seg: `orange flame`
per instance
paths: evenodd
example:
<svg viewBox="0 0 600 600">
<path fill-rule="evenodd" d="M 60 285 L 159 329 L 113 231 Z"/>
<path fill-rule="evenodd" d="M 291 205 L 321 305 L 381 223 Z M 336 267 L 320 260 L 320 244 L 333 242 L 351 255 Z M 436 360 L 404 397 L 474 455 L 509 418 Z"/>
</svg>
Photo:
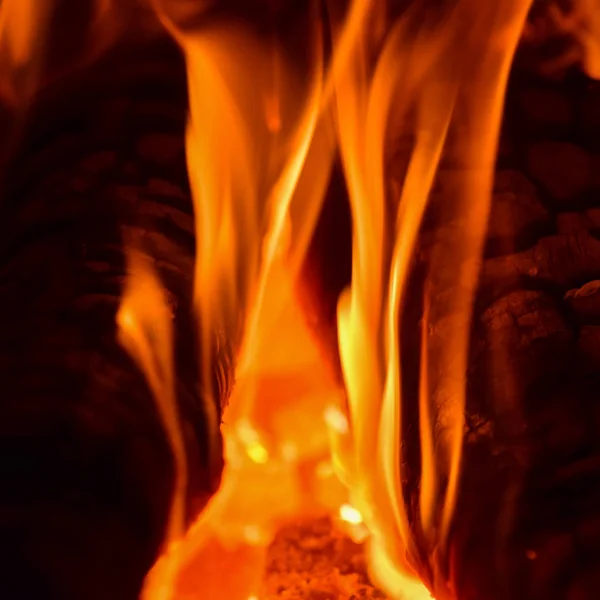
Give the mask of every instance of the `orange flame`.
<svg viewBox="0 0 600 600">
<path fill-rule="evenodd" d="M 444 192 L 443 223 L 460 223 L 460 227 L 448 228 L 432 250 L 422 324 L 420 414 L 422 469 L 420 496 L 420 525 L 432 548 L 444 552 L 457 496 L 464 424 L 465 384 L 471 309 L 488 214 L 492 175 L 504 92 L 510 64 L 529 7 L 527 2 L 511 0 L 484 6 L 478 1 L 465 0 L 453 3 L 434 18 L 416 4 L 394 24 L 371 74 L 366 68 L 371 34 L 369 20 L 360 22 L 352 67 L 337 77 L 338 132 L 353 213 L 354 235 L 352 286 L 340 299 L 338 312 L 341 354 L 349 400 L 353 436 L 352 453 L 342 458 L 354 504 L 360 509 L 371 532 L 372 568 L 381 585 L 395 597 L 427 597 L 409 566 L 418 562 L 412 528 L 405 507 L 400 463 L 402 416 L 400 322 L 416 239 L 436 174 Z M 386 197 L 384 155 L 391 113 L 414 142 L 399 200 Z M 444 151 L 459 165 L 454 174 L 437 172 Z M 444 581 L 433 584 L 443 594 Z M 449 133 L 460 128 L 460 135 Z"/>
<path fill-rule="evenodd" d="M 331 473 L 316 468 L 329 458 L 329 438 L 324 415 L 327 405 L 339 403 L 338 394 L 324 369 L 312 338 L 308 335 L 293 290 L 321 206 L 335 148 L 328 115 L 322 114 L 323 66 L 322 33 L 315 2 L 309 39 L 314 40 L 311 57 L 303 72 L 294 72 L 280 45 L 265 46 L 244 28 L 224 24 L 206 28 L 201 34 L 180 30 L 168 4 L 156 6 L 161 20 L 184 49 L 188 73 L 190 116 L 186 135 L 188 168 L 195 206 L 197 250 L 194 298 L 202 327 L 200 332 L 202 344 L 209 344 L 209 331 L 224 330 L 234 339 L 243 331 L 236 373 L 236 388 L 223 424 L 226 452 L 226 465 L 220 489 L 185 538 L 158 562 L 146 581 L 144 598 L 206 597 L 244 600 L 259 590 L 265 548 L 283 520 L 327 504 L 334 510 L 346 499 Z M 245 564 L 230 577 L 230 564 Z M 208 361 L 203 366 L 206 376 L 214 366 Z"/>
<path fill-rule="evenodd" d="M 175 481 L 170 513 L 164 539 L 165 551 L 177 543 L 184 533 L 185 507 L 188 473 L 187 459 L 175 396 L 171 315 L 162 286 L 147 255 L 130 248 L 127 255 L 128 276 L 117 318 L 120 341 L 140 366 L 149 384 L 173 454 L 175 467 Z M 167 585 L 175 575 L 176 563 L 170 563 L 162 576 Z"/>
<path fill-rule="evenodd" d="M 185 533 L 183 518 L 188 468 L 175 397 L 171 319 L 162 286 L 144 254 L 129 250 L 129 276 L 118 317 L 122 342 L 143 370 L 155 399 L 175 460 L 176 478 L 163 555 L 148 576 L 144 593 L 146 600 L 196 598 L 235 600 L 258 597 L 265 548 L 279 524 L 302 513 L 327 509 L 355 528 L 357 538 L 368 532 L 370 566 L 377 581 L 394 598 L 430 598 L 419 563 L 417 534 L 427 542 L 433 580 L 425 582 L 438 598 L 452 597 L 451 575 L 444 570 L 459 491 L 471 312 L 489 209 L 490 190 L 503 100 L 511 61 L 532 0 L 444 0 L 431 12 L 425 0 L 416 0 L 397 19 L 390 16 L 383 0 L 353 0 L 344 15 L 329 1 L 333 51 L 329 66 L 325 65 L 323 25 L 317 0 L 311 3 L 305 34 L 309 44 L 308 58 L 293 60 L 282 36 L 261 37 L 233 21 L 207 24 L 197 31 L 179 25 L 209 3 L 152 0 L 156 15 L 185 52 L 191 110 L 186 135 L 187 159 L 196 217 L 195 306 L 202 324 L 199 335 L 205 350 L 215 329 L 240 342 L 236 387 L 223 429 L 227 461 L 222 486 L 193 527 Z M 353 219 L 353 265 L 351 286 L 340 297 L 338 307 L 339 346 L 348 403 L 330 379 L 304 323 L 293 289 L 321 207 L 336 150 L 342 156 Z M 403 362 L 400 325 L 419 231 L 435 185 L 443 201 L 435 204 L 441 226 L 430 252 L 420 328 L 419 421 L 421 460 L 418 519 L 408 513 L 402 461 L 404 409 L 411 399 L 402 396 Z M 56 3 L 52 0 L 1 0 L 0 5 L 0 97 L 14 105 L 28 100 L 40 84 L 43 56 Z M 595 0 L 577 0 L 575 12 L 560 22 L 585 49 L 585 68 L 591 76 L 600 76 L 599 18 Z M 107 48 L 120 28 L 116 0 L 93 0 L 90 48 Z M 412 141 L 400 195 L 393 197 L 387 187 L 389 147 L 400 134 Z M 347 495 L 332 476 L 333 468 L 349 490 Z M 208 360 L 203 365 L 206 383 L 213 366 Z M 209 431 L 216 452 L 218 431 Z M 216 413 L 207 420 L 215 428 Z"/>
<path fill-rule="evenodd" d="M 54 0 L 47 0 L 40 2 L 33 0 L 4 0 L 0 5 L 0 98 L 12 105 L 16 105 L 25 96 L 29 96 L 37 83 L 49 20 Z"/>
<path fill-rule="evenodd" d="M 241 600 L 258 595 L 265 547 L 282 521 L 318 508 L 338 512 L 343 521 L 369 530 L 369 564 L 378 583 L 395 598 L 423 599 L 431 596 L 420 577 L 417 528 L 428 546 L 434 580 L 426 582 L 439 598 L 450 597 L 452 584 L 444 567 L 459 487 L 465 403 L 465 385 L 471 313 L 487 219 L 497 140 L 508 71 L 531 2 L 462 0 L 442 4 L 434 15 L 419 1 L 395 20 L 388 17 L 383 3 L 355 0 L 344 17 L 330 4 L 333 54 L 329 70 L 324 69 L 321 21 L 313 4 L 310 63 L 295 70 L 276 36 L 267 44 L 240 25 L 222 23 L 194 32 L 178 26 L 179 4 L 156 1 L 157 15 L 185 51 L 191 112 L 186 135 L 188 168 L 195 203 L 197 249 L 195 295 L 203 345 L 214 327 L 241 341 L 236 386 L 224 427 L 227 463 L 221 488 L 195 524 L 159 561 L 147 578 L 144 599 L 205 597 Z M 292 292 L 322 201 L 336 145 L 333 122 L 344 167 L 353 218 L 353 266 L 351 287 L 342 294 L 338 307 L 339 347 L 348 402 L 346 414 L 339 393 L 325 374 Z M 418 524 L 409 521 L 401 465 L 403 407 L 411 400 L 403 397 L 400 325 L 416 243 L 435 181 L 445 202 L 436 207 L 443 226 L 430 253 L 421 327 L 419 417 L 422 463 Z M 413 141 L 400 196 L 392 199 L 386 184 L 388 147 L 397 133 L 393 125 Z M 318 480 L 330 451 L 338 476 L 348 487 L 350 503 L 333 483 Z M 153 375 L 139 352 L 145 341 L 137 336 L 137 355 L 149 378 Z M 231 562 L 244 566 L 233 579 L 228 573 Z M 213 365 L 203 364 L 207 376 Z"/>
<path fill-rule="evenodd" d="M 140 366 L 149 384 L 157 405 L 175 460 L 175 482 L 171 512 L 165 537 L 167 545 L 179 539 L 184 531 L 184 501 L 187 484 L 187 461 L 175 397 L 172 330 L 171 324 L 172 316 L 167 303 L 163 288 L 147 256 L 135 250 L 128 250 L 128 277 L 117 319 L 120 341 Z"/>
</svg>

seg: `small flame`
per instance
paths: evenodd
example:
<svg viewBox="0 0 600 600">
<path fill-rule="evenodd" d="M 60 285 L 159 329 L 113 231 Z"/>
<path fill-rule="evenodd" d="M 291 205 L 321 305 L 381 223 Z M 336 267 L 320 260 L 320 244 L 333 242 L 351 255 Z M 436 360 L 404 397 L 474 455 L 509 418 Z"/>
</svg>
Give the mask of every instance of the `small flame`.
<svg viewBox="0 0 600 600">
<path fill-rule="evenodd" d="M 152 266 L 151 259 L 141 251 L 129 249 L 127 256 L 128 276 L 117 318 L 120 341 L 141 368 L 149 384 L 173 454 L 175 466 L 175 482 L 164 544 L 165 550 L 176 545 L 185 531 L 185 508 L 188 473 L 187 459 L 175 394 L 174 368 L 173 363 L 172 318 L 162 286 Z M 165 580 L 170 579 L 174 574 L 174 563 L 165 574 Z"/>
<path fill-rule="evenodd" d="M 37 84 L 49 22 L 54 0 L 4 0 L 0 4 L 0 98 L 14 107 L 21 101 L 28 98 Z"/>
<path fill-rule="evenodd" d="M 589 76 L 600 80 L 600 14 L 598 2 L 594 0 L 578 0 L 577 8 L 578 20 L 578 25 L 574 29 L 575 34 L 584 48 L 584 58 L 583 65 L 584 69 Z"/>
<path fill-rule="evenodd" d="M 48 8 L 52 6 L 50 2 L 39 3 L 34 0 L 15 1 L 5 0 L 0 7 L 0 40 L 6 54 L 16 69 L 21 67 L 33 58 L 37 42 L 37 26 L 44 22 L 44 18 L 48 13 Z"/>
</svg>

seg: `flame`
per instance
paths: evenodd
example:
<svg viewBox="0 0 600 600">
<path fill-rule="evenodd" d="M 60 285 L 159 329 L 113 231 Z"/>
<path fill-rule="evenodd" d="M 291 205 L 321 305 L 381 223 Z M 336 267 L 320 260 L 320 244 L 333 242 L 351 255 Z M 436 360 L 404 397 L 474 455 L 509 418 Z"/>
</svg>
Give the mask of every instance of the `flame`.
<svg viewBox="0 0 600 600">
<path fill-rule="evenodd" d="M 4 0 L 0 5 L 0 98 L 10 105 L 14 105 L 25 96 L 29 95 L 36 84 L 41 66 L 41 58 L 54 0 L 44 0 L 40 2 L 36 0 Z"/>
<path fill-rule="evenodd" d="M 225 20 L 194 30 L 180 25 L 184 7 L 176 2 L 154 0 L 155 13 L 183 50 L 187 69 L 190 113 L 186 134 L 187 163 L 195 210 L 197 248 L 194 299 L 201 326 L 198 333 L 205 351 L 215 330 L 239 342 L 236 388 L 222 426 L 227 461 L 220 489 L 188 532 L 182 530 L 187 466 L 174 395 L 170 320 L 160 282 L 138 253 L 130 252 L 130 277 L 118 318 L 123 342 L 145 373 L 157 403 L 175 457 L 177 477 L 164 552 L 148 576 L 143 593 L 145 600 L 200 598 L 239 600 L 258 597 L 266 547 L 280 524 L 299 515 L 326 509 L 353 530 L 356 539 L 367 539 L 370 568 L 377 582 L 395 599 L 452 598 L 452 574 L 447 568 L 452 525 L 459 496 L 471 315 L 488 215 L 497 141 L 509 68 L 532 1 L 447 0 L 431 12 L 421 0 L 393 18 L 382 1 L 354 0 L 346 12 L 328 2 L 333 52 L 327 65 L 324 56 L 324 28 L 318 2 L 313 2 L 304 32 L 310 48 L 304 61 L 293 61 L 281 35 L 255 35 L 249 26 Z M 342 158 L 353 219 L 352 280 L 338 302 L 339 348 L 346 390 L 340 390 L 324 368 L 293 291 L 322 203 L 336 150 Z M 433 209 L 441 226 L 428 254 L 421 320 L 418 398 L 405 397 L 401 316 L 404 312 L 419 234 L 426 211 Z M 417 515 L 408 503 L 403 462 L 405 408 L 413 401 L 418 403 L 421 467 Z M 400 194 L 390 193 L 390 146 L 409 139 Z M 218 417 L 209 414 L 210 438 L 216 448 Z M 206 383 L 214 366 L 207 357 L 202 366 Z M 430 565 L 421 565 L 424 544 Z M 206 407 L 219 404 L 209 397 Z"/>
<path fill-rule="evenodd" d="M 303 514 L 327 510 L 348 526 L 356 539 L 367 539 L 371 572 L 382 587 L 395 599 L 449 598 L 454 594 L 448 555 L 460 486 L 469 332 L 490 200 L 495 153 L 509 68 L 532 0 L 440 0 L 433 11 L 425 0 L 416 0 L 396 16 L 383 0 L 352 0 L 345 12 L 335 0 L 326 1 L 333 50 L 327 62 L 323 13 L 317 0 L 311 2 L 306 21 L 298 22 L 308 46 L 305 56 L 293 58 L 286 38 L 277 31 L 277 3 L 273 2 L 270 36 L 253 32 L 250 26 L 223 19 L 194 28 L 184 26 L 211 3 L 150 0 L 158 19 L 181 47 L 186 61 L 190 111 L 186 134 L 187 165 L 195 209 L 197 249 L 194 294 L 202 352 L 204 382 L 212 382 L 211 337 L 216 331 L 239 343 L 236 388 L 222 426 L 227 462 L 220 489 L 188 532 L 184 524 L 188 466 L 175 394 L 171 316 L 162 286 L 146 254 L 132 247 L 128 252 L 128 280 L 117 319 L 121 341 L 143 371 L 156 402 L 174 458 L 175 482 L 163 553 L 148 576 L 142 596 L 147 600 L 198 598 L 241 600 L 258 598 L 265 549 L 280 524 Z M 323 365 L 314 339 L 309 335 L 294 289 L 323 201 L 335 153 L 342 158 L 353 220 L 352 282 L 339 298 L 337 320 L 345 389 L 341 391 Z M 28 100 L 42 82 L 43 58 L 57 4 L 52 0 L 1 0 L 0 5 L 0 97 L 15 107 Z M 405 397 L 401 317 L 406 306 L 417 244 L 425 213 L 432 208 L 438 222 L 437 236 L 427 256 L 420 331 L 418 398 Z M 586 72 L 600 77 L 599 14 L 596 0 L 577 0 L 571 16 L 555 16 L 584 49 Z M 126 21 L 115 0 L 92 0 L 88 55 L 103 51 L 115 40 Z M 417 511 L 409 506 L 403 461 L 406 407 L 417 401 L 421 466 Z M 390 147 L 408 145 L 400 193 L 390 193 Z M 212 451 L 219 451 L 215 391 L 209 387 L 205 404 Z M 422 566 L 424 545 L 430 564 Z"/>
<path fill-rule="evenodd" d="M 172 318 L 162 286 L 147 255 L 132 247 L 127 251 L 127 280 L 117 318 L 118 330 L 120 342 L 141 368 L 149 384 L 173 454 L 175 470 L 175 482 L 172 494 L 171 508 L 164 538 L 165 550 L 175 545 L 184 533 L 186 496 L 188 473 L 187 457 L 176 403 L 173 359 Z M 175 573 L 177 563 L 173 562 L 168 565 L 163 574 L 164 585 L 168 587 Z"/>
<path fill-rule="evenodd" d="M 199 594 L 216 599 L 243 600 L 259 593 L 265 549 L 282 522 L 329 505 L 334 511 L 346 498 L 333 473 L 316 467 L 326 463 L 330 453 L 325 411 L 329 405 L 341 405 L 340 394 L 323 365 L 313 338 L 309 335 L 294 291 L 298 274 L 319 213 L 335 151 L 335 142 L 329 114 L 323 110 L 323 29 L 314 2 L 307 34 L 312 43 L 309 61 L 296 73 L 276 35 L 266 45 L 246 28 L 231 23 L 208 26 L 199 33 L 179 28 L 177 6 L 156 2 L 158 16 L 183 49 L 187 65 L 190 111 L 186 135 L 188 169 L 195 207 L 197 251 L 195 281 L 195 306 L 199 316 L 201 342 L 206 349 L 215 328 L 240 341 L 236 373 L 236 387 L 221 429 L 225 440 L 226 465 L 221 487 L 192 528 L 158 562 L 147 578 L 143 595 L 146 599 L 195 597 Z M 206 382 L 214 366 L 207 360 L 203 365 Z M 235 579 L 230 576 L 231 564 L 237 564 Z M 216 414 L 208 419 L 217 424 Z"/>
<path fill-rule="evenodd" d="M 140 366 L 150 386 L 171 447 L 175 463 L 175 484 L 165 540 L 167 546 L 180 538 L 184 531 L 185 496 L 187 484 L 187 460 L 175 396 L 175 386 L 173 361 L 172 318 L 162 286 L 147 255 L 140 251 L 130 249 L 127 254 L 128 261 L 128 276 L 117 318 L 120 341 Z"/>
<path fill-rule="evenodd" d="M 238 23 L 219 23 L 193 32 L 178 25 L 178 4 L 155 2 L 158 17 L 184 50 L 188 74 L 190 113 L 186 136 L 188 168 L 195 206 L 197 246 L 194 301 L 202 325 L 199 333 L 205 348 L 215 327 L 240 342 L 236 388 L 222 429 L 226 444 L 226 465 L 222 486 L 192 528 L 169 547 L 146 579 L 144 599 L 208 597 L 232 600 L 258 596 L 265 548 L 281 522 L 324 506 L 348 525 L 368 532 L 370 567 L 379 584 L 395 598 L 431 598 L 421 578 L 428 572 L 419 567 L 419 538 L 427 542 L 433 576 L 426 584 L 441 598 L 451 595 L 444 564 L 459 486 L 465 402 L 465 381 L 471 312 L 487 219 L 498 131 L 509 68 L 530 4 L 509 0 L 483 6 L 479 0 L 455 0 L 433 15 L 419 2 L 392 20 L 381 3 L 355 0 L 345 15 L 329 4 L 333 53 L 328 69 L 323 62 L 323 28 L 315 2 L 312 6 L 311 53 L 304 70 L 292 67 L 283 43 L 275 34 L 266 42 Z M 347 408 L 323 367 L 304 324 L 293 289 L 323 198 L 337 142 L 344 166 L 353 219 L 353 265 L 351 286 L 340 296 L 338 310 L 339 347 L 347 397 Z M 411 520 L 402 483 L 403 407 L 411 398 L 403 398 L 400 323 L 419 230 L 436 180 L 442 191 L 441 222 L 454 225 L 443 230 L 430 255 L 422 318 L 419 405 L 422 464 L 418 523 Z M 386 183 L 388 147 L 397 131 L 413 140 L 400 196 L 391 199 Z M 349 489 L 349 503 L 332 482 L 319 482 L 331 451 L 335 471 Z M 144 338 L 137 335 L 133 349 L 150 381 L 156 380 Z M 126 294 L 121 325 L 125 330 L 138 331 L 131 326 L 134 303 Z M 160 405 L 174 406 L 166 384 L 152 387 Z M 227 573 L 231 562 L 243 566 L 232 579 Z M 446 156 L 452 156 L 453 172 L 443 166 Z M 206 382 L 213 364 L 203 363 Z M 174 416 L 164 410 L 165 423 Z"/>
<path fill-rule="evenodd" d="M 420 498 L 420 525 L 431 552 L 445 552 L 459 485 L 465 402 L 465 383 L 471 310 L 486 227 L 495 154 L 505 88 L 512 57 L 529 8 L 528 3 L 514 0 L 485 5 L 477 1 L 465 0 L 440 8 L 440 15 L 427 14 L 417 3 L 393 25 L 374 68 L 367 70 L 373 27 L 366 18 L 357 32 L 352 67 L 337 75 L 338 133 L 353 214 L 354 237 L 352 286 L 341 296 L 338 309 L 340 350 L 348 395 L 353 436 L 352 452 L 341 459 L 353 499 L 371 532 L 372 567 L 382 586 L 396 597 L 428 597 L 411 566 L 419 563 L 416 542 L 401 487 L 402 407 L 409 399 L 403 400 L 399 317 L 403 310 L 416 240 L 436 176 L 442 188 L 444 223 L 461 223 L 446 230 L 432 249 L 423 309 L 419 411 L 422 463 Z M 385 152 L 392 112 L 404 135 L 414 139 L 400 197 L 391 201 L 386 193 Z M 454 174 L 443 170 L 442 154 L 450 154 L 456 166 Z M 445 594 L 444 573 L 435 573 L 434 588 Z"/>
</svg>

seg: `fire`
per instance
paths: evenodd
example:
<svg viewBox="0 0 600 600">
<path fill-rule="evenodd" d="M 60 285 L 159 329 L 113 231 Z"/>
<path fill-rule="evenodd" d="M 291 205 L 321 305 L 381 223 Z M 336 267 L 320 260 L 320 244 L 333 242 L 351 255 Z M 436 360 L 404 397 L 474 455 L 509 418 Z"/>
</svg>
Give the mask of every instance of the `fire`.
<svg viewBox="0 0 600 600">
<path fill-rule="evenodd" d="M 117 319 L 122 344 L 136 360 L 141 367 L 153 393 L 175 460 L 175 482 L 172 505 L 165 540 L 168 544 L 176 542 L 184 532 L 184 496 L 187 484 L 187 461 L 175 397 L 172 332 L 171 327 L 171 317 L 163 289 L 146 256 L 130 248 L 128 269 L 129 275 Z"/>
<path fill-rule="evenodd" d="M 337 97 L 341 149 L 353 213 L 354 235 L 352 287 L 340 298 L 338 314 L 340 348 L 349 400 L 353 437 L 352 453 L 345 459 L 353 502 L 359 507 L 372 534 L 370 550 L 375 577 L 396 597 L 420 595 L 411 564 L 418 564 L 414 530 L 409 521 L 401 481 L 402 415 L 400 319 L 415 243 L 436 176 L 445 205 L 435 208 L 443 213 L 444 230 L 431 251 L 423 308 L 419 410 L 422 465 L 420 499 L 420 524 L 431 555 L 444 556 L 458 489 L 463 435 L 468 342 L 471 310 L 488 213 L 496 146 L 506 83 L 513 54 L 529 8 L 527 2 L 507 1 L 483 6 L 479 1 L 452 2 L 443 16 L 427 14 L 419 3 L 411 8 L 392 27 L 372 73 L 365 68 L 371 38 L 368 26 L 358 33 L 353 67 L 338 76 Z M 390 202 L 385 189 L 385 150 L 391 116 L 400 123 L 400 133 L 413 141 L 400 196 Z M 433 579 L 430 583 L 440 597 L 451 592 L 444 583 L 448 576 L 437 563 L 432 565 Z M 442 155 L 453 157 L 453 171 L 442 163 Z M 374 449 L 380 468 L 374 468 Z"/>
<path fill-rule="evenodd" d="M 185 531 L 184 508 L 188 469 L 174 391 L 171 319 L 161 283 L 134 248 L 129 251 L 129 279 L 118 317 L 122 341 L 143 370 L 154 395 L 175 460 L 176 480 L 163 554 L 148 575 L 143 595 L 146 600 L 235 600 L 258 599 L 265 550 L 277 528 L 300 515 L 330 511 L 367 542 L 371 570 L 377 583 L 395 599 L 453 598 L 449 550 L 460 485 L 468 347 L 471 315 L 489 209 L 494 161 L 508 72 L 532 0 L 445 0 L 432 11 L 425 0 L 416 0 L 395 16 L 382 0 L 353 0 L 345 11 L 333 0 L 328 3 L 328 26 L 319 2 L 311 2 L 302 33 L 308 50 L 299 58 L 275 26 L 268 37 L 232 20 L 207 23 L 196 30 L 180 26 L 184 13 L 205 8 L 171 0 L 153 0 L 152 5 L 161 22 L 183 49 L 187 67 L 190 112 L 186 135 L 187 163 L 195 208 L 197 250 L 194 294 L 201 342 L 207 348 L 209 331 L 217 329 L 238 342 L 237 384 L 222 426 L 227 461 L 221 487 L 194 525 Z M 336 152 L 342 160 L 353 219 L 352 282 L 339 299 L 337 314 L 344 389 L 340 389 L 326 368 L 304 320 L 295 291 L 301 266 L 320 211 Z M 401 325 L 418 238 L 426 212 L 432 210 L 438 224 L 437 237 L 428 253 L 421 323 L 418 412 L 421 465 L 418 510 L 408 507 L 403 461 L 405 408 L 413 399 L 404 397 Z M 13 103 L 29 93 L 41 67 L 38 63 L 54 2 L 4 0 L 0 5 L 0 64 L 4 76 L 0 92 Z M 580 0 L 577 19 L 568 22 L 585 47 L 589 72 L 598 71 L 598 50 L 591 32 L 599 27 L 591 0 Z M 391 146 L 407 146 L 400 192 L 389 190 Z M 98 22 L 114 21 L 115 2 L 104 0 L 94 3 Z M 207 360 L 202 366 L 207 383 L 213 365 Z M 209 432 L 216 453 L 219 431 Z M 332 51 L 326 58 L 329 25 Z M 422 546 L 430 564 L 423 565 Z"/>
<path fill-rule="evenodd" d="M 130 353 L 140 366 L 150 386 L 174 457 L 175 479 L 170 513 L 164 538 L 165 548 L 172 547 L 181 539 L 185 531 L 185 500 L 188 470 L 187 459 L 175 396 L 175 388 L 171 315 L 163 288 L 146 254 L 140 252 L 131 239 L 128 253 L 128 277 L 117 319 L 121 343 Z M 163 579 L 168 586 L 175 573 L 176 563 L 171 561 L 165 569 Z"/>
<path fill-rule="evenodd" d="M 178 3 L 156 1 L 157 15 L 185 52 L 191 110 L 186 134 L 188 169 L 195 203 L 197 244 L 195 298 L 204 345 L 210 324 L 240 342 L 236 388 L 222 428 L 226 449 L 226 466 L 220 490 L 185 536 L 174 533 L 184 491 L 185 467 L 182 459 L 165 552 L 148 576 L 143 596 L 148 600 L 206 597 L 227 600 L 258 598 L 265 549 L 277 528 L 293 517 L 325 509 L 367 536 L 369 560 L 374 579 L 394 598 L 419 599 L 452 597 L 452 574 L 447 570 L 449 537 L 459 489 L 470 317 L 487 220 L 497 139 L 508 72 L 530 2 L 465 0 L 443 3 L 435 14 L 418 2 L 393 19 L 383 3 L 355 0 L 346 12 L 328 6 L 333 52 L 327 67 L 324 56 L 324 26 L 315 2 L 305 31 L 310 50 L 304 64 L 292 64 L 284 39 L 259 37 L 240 24 L 219 23 L 194 32 L 178 26 Z M 293 290 L 323 199 L 336 147 L 342 157 L 353 219 L 353 265 L 351 286 L 340 296 L 338 310 L 339 350 L 343 368 L 346 400 L 325 369 L 304 322 Z M 419 420 L 422 463 L 418 518 L 408 512 L 402 464 L 404 399 L 400 325 L 416 243 L 435 183 L 444 199 L 435 206 L 444 227 L 430 252 L 421 326 Z M 169 334 L 165 315 L 153 318 L 136 298 L 134 277 L 119 317 L 128 345 L 152 384 L 176 458 L 180 449 L 169 372 Z M 399 136 L 411 140 L 401 192 L 392 198 L 387 184 L 389 147 Z M 149 273 L 144 273 L 145 301 L 160 307 L 160 290 Z M 418 544 L 425 542 L 431 565 L 421 566 Z M 161 335 L 143 333 L 158 322 Z M 150 346 L 160 344 L 164 354 L 155 356 Z M 331 457 L 333 471 L 321 468 Z M 213 366 L 207 361 L 202 367 L 207 375 Z"/>
<path fill-rule="evenodd" d="M 0 82 L 0 98 L 11 105 L 15 105 L 30 93 L 31 87 L 35 85 L 40 65 L 41 48 L 43 48 L 52 2 L 35 2 L 35 0 L 27 0 L 23 2 L 6 0 L 0 4 L 0 71 L 2 75 Z M 26 74 L 25 90 L 17 82 L 19 77 L 23 80 L 23 73 Z"/>
</svg>

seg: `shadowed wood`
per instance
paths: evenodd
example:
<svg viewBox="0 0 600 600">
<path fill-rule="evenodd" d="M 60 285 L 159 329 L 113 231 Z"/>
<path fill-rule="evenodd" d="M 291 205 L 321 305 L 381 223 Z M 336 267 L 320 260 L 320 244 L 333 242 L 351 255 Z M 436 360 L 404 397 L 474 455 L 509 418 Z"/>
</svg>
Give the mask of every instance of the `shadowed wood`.
<svg viewBox="0 0 600 600">
<path fill-rule="evenodd" d="M 173 460 L 155 404 L 144 377 L 117 340 L 115 318 L 126 276 L 124 239 L 134 236 L 151 260 L 167 292 L 175 331 L 177 395 L 189 465 L 187 519 L 194 519 L 218 485 L 223 456 L 209 456 L 207 436 L 207 384 L 199 379 L 200 365 L 191 300 L 195 243 L 192 205 L 186 178 L 183 137 L 186 108 L 185 78 L 181 56 L 170 43 L 160 42 L 140 47 L 121 47 L 86 71 L 45 89 L 32 107 L 16 153 L 6 173 L 0 207 L 0 451 L 0 597 L 9 599 L 137 599 L 143 577 L 160 550 L 173 486 Z M 225 403 L 234 374 L 230 341 L 214 338 L 214 388 Z"/>
</svg>

